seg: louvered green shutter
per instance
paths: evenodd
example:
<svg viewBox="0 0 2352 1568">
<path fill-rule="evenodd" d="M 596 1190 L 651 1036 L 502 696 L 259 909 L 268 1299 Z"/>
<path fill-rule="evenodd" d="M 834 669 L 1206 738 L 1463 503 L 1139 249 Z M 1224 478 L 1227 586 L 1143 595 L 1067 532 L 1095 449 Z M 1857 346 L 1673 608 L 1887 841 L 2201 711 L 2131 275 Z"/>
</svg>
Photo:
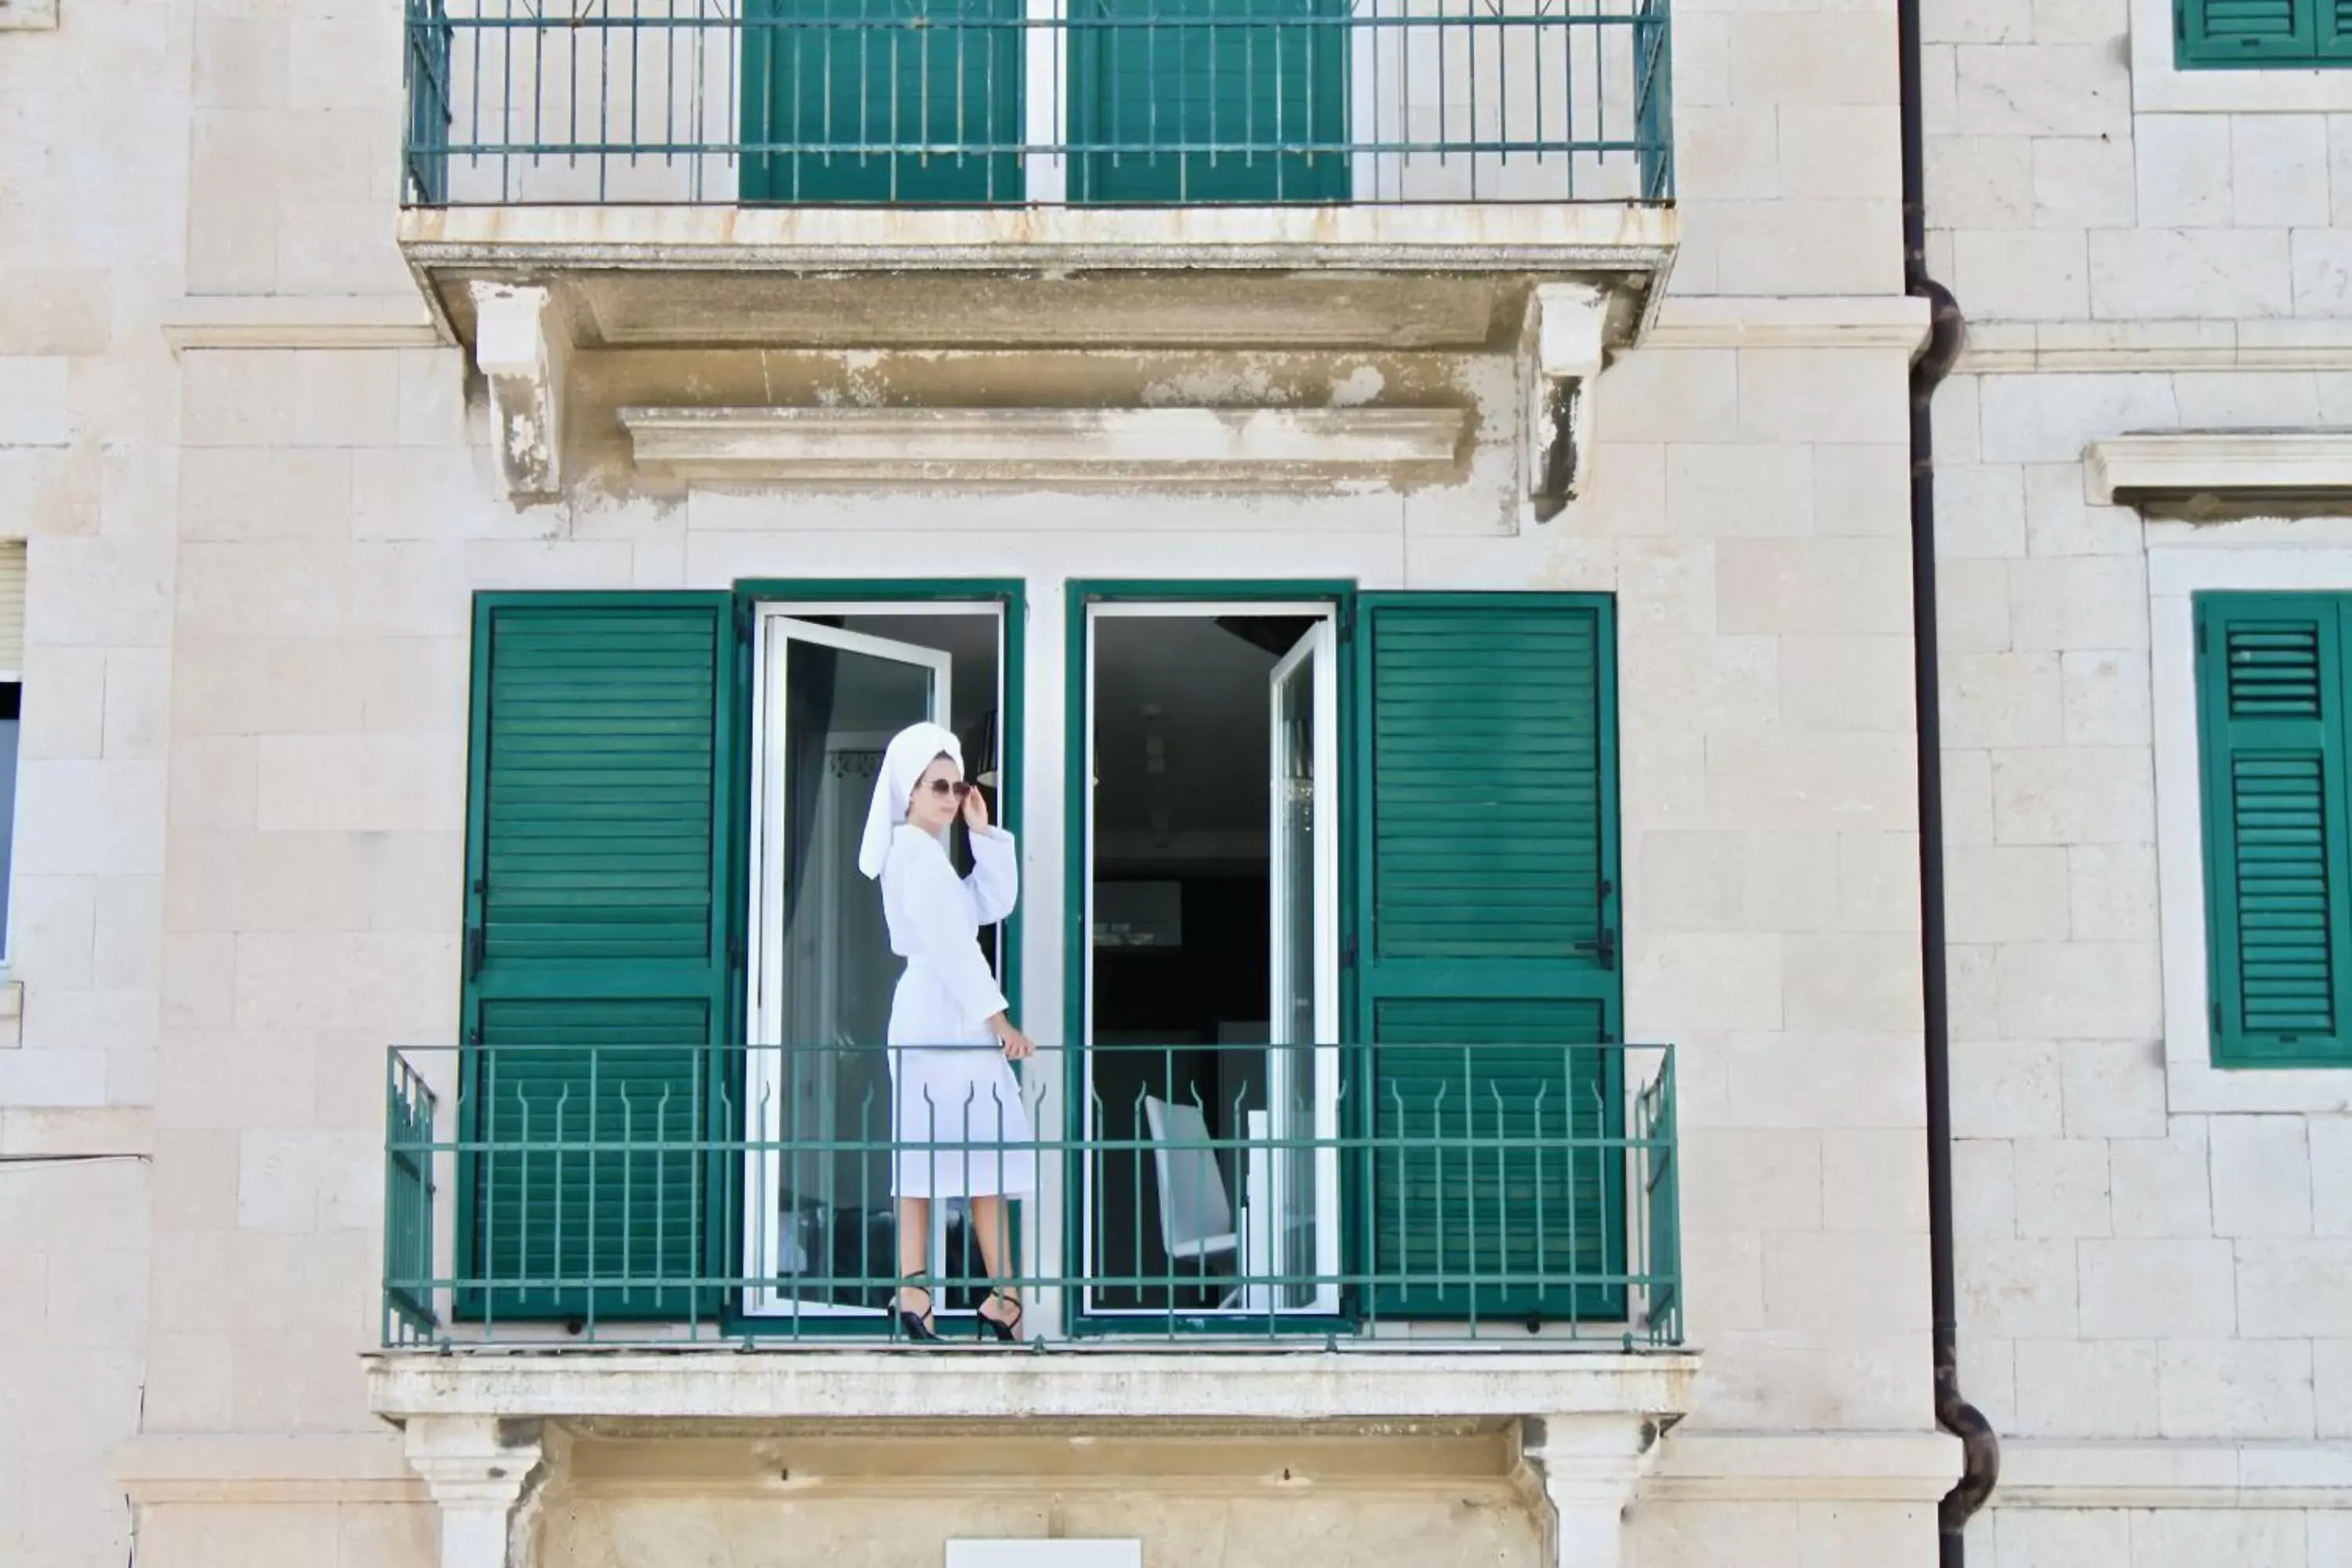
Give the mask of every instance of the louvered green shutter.
<svg viewBox="0 0 2352 1568">
<path fill-rule="evenodd" d="M 2352 971 L 2352 943 L 2347 943 L 2347 889 L 2352 887 L 2352 835 L 2347 835 L 2347 605 L 2332 595 L 2200 595 L 2196 610 L 2214 1062 L 2221 1067 L 2340 1064 L 2352 1059 L 2343 988 Z"/>
<path fill-rule="evenodd" d="M 1612 617 L 1606 601 L 1549 595 L 1365 595 L 1356 633 L 1357 1031 L 1371 1047 L 1370 1117 L 1376 1149 L 1369 1181 L 1375 1310 L 1388 1316 L 1457 1319 L 1472 1316 L 1615 1317 L 1625 1310 L 1622 1288 L 1543 1287 L 1537 1277 L 1623 1272 L 1622 1163 L 1604 1150 L 1561 1151 L 1562 1137 L 1622 1133 L 1620 1068 L 1615 1055 L 1589 1047 L 1619 1038 Z"/>
<path fill-rule="evenodd" d="M 476 611 L 468 827 L 465 1026 L 468 1043 L 505 1048 L 475 1054 L 462 1089 L 461 1121 L 488 1149 L 464 1162 L 470 1270 L 487 1288 L 465 1293 L 469 1311 L 530 1317 L 668 1317 L 715 1304 L 686 1282 L 712 1269 L 715 1168 L 688 1145 L 714 1128 L 713 1046 L 731 1038 L 727 855 L 736 810 L 727 758 L 735 669 L 732 602 L 713 595 L 532 595 L 484 599 Z"/>
<path fill-rule="evenodd" d="M 742 80 L 744 140 L 751 149 L 743 161 L 743 198 L 752 202 L 929 205 L 1016 202 L 1022 199 L 1024 22 L 1019 0 L 745 0 Z"/>
<path fill-rule="evenodd" d="M 1344 201 L 1349 189 L 1346 97 L 1349 32 L 1348 9 L 1337 0 L 1073 0 L 1070 15 L 1075 200 L 1138 205 Z"/>
<path fill-rule="evenodd" d="M 2182 68 L 2252 67 L 2313 60 L 2317 53 L 2318 30 L 2315 15 L 2336 5 L 2338 0 L 2177 0 L 2177 61 Z"/>
<path fill-rule="evenodd" d="M 2316 44 L 2317 53 L 2323 62 L 2352 61 L 2352 0 L 2314 0 L 2317 12 Z"/>
</svg>

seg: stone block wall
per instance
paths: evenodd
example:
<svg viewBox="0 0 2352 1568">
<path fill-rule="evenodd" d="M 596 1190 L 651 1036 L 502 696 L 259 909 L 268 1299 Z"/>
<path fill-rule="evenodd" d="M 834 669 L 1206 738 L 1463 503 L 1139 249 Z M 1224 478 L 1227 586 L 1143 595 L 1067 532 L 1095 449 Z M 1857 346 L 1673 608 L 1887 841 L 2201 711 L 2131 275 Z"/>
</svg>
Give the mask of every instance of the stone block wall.
<svg viewBox="0 0 2352 1568">
<path fill-rule="evenodd" d="M 2337 1563 L 2351 1555 L 2342 1439 L 2352 1434 L 2351 1070 L 2338 1093 L 2266 1089 L 2264 1073 L 2201 1073 L 2202 1024 L 2168 1012 L 2168 989 L 2204 965 L 2201 915 L 2165 898 L 2166 857 L 2194 853 L 2195 777 L 2160 741 L 2187 701 L 2184 582 L 2238 551 L 2275 548 L 2285 585 L 2352 589 L 2334 523 L 2165 525 L 2096 500 L 2083 461 L 2089 441 L 2128 431 L 2334 426 L 2352 416 L 2352 189 L 2345 180 L 2352 72 L 2176 71 L 2167 4 L 1928 3 L 1930 261 L 1971 319 L 1970 348 L 1936 410 L 1963 1384 L 2005 1435 L 2004 1488 L 1969 1538 L 1972 1563 Z M 2102 1470 L 2094 1445 L 2137 1444 Z"/>
</svg>

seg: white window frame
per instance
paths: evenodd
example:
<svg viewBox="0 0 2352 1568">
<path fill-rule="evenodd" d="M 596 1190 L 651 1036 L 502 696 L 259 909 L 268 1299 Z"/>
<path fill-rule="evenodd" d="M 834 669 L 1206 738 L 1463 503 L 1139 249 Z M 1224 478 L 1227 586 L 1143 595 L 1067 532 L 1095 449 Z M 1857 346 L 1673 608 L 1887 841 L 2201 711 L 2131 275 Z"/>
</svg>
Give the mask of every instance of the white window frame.
<svg viewBox="0 0 2352 1568">
<path fill-rule="evenodd" d="M 14 550 L 24 553 L 24 572 L 19 584 L 25 601 L 17 604 L 17 643 L 15 668 L 0 668 L 0 684 L 14 684 L 19 689 L 20 712 L 15 755 L 10 759 L 12 784 L 0 824 L 7 854 L 0 862 L 0 1024 L 14 1018 L 16 1011 L 11 993 L 11 932 L 18 906 L 13 889 L 18 846 L 22 841 L 19 805 L 23 796 L 24 764 L 21 705 L 28 658 L 24 644 L 29 596 L 29 541 L 20 537 L 0 536 L 0 551 Z"/>
<path fill-rule="evenodd" d="M 2352 1068 L 2218 1068 L 2212 1061 L 2209 942 L 2193 595 L 2212 592 L 2352 593 L 2352 518 L 2305 521 L 2262 520 L 2220 526 L 2151 521 L 2145 529 L 2149 597 L 2161 963 L 2168 1110 L 2174 1113 L 2308 1113 L 2343 1110 L 2352 1100 Z"/>
<path fill-rule="evenodd" d="M 2253 113 L 2352 113 L 2352 67 L 2326 69 L 2285 68 L 2181 69 L 2177 63 L 2175 15 L 2178 0 L 2132 0 L 2130 47 L 2134 114 L 2190 112 Z"/>
<path fill-rule="evenodd" d="M 17 906 L 13 889 L 17 844 L 21 843 L 19 805 L 23 795 L 24 765 L 21 705 L 25 682 L 22 670 L 0 669 L 0 685 L 15 684 L 19 689 L 20 712 L 16 741 L 16 754 L 11 760 L 12 784 L 5 806 L 5 817 L 0 817 L 0 828 L 5 828 L 5 837 L 0 840 L 7 853 L 0 860 L 0 990 L 11 983 L 12 931 Z M 0 1017 L 7 1016 L 5 1005 L 0 1005 Z M 5 1005 L 9 998 L 0 994 L 0 1005 Z"/>
</svg>

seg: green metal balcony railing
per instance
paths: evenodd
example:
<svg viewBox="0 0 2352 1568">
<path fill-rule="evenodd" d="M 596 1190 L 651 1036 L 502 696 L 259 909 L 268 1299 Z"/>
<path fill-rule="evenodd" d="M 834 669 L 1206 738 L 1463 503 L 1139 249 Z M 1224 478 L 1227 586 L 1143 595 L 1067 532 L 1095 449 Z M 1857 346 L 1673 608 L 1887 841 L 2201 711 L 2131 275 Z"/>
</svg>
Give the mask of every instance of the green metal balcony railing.
<svg viewBox="0 0 2352 1568">
<path fill-rule="evenodd" d="M 1030 1336 L 1063 1342 L 1507 1338 L 1528 1348 L 1677 1345 L 1683 1337 L 1672 1047 L 1575 1044 L 1333 1047 L 1123 1046 L 1040 1052 L 1005 1091 L 988 1084 L 907 1100 L 883 1047 L 744 1047 L 581 1041 L 394 1051 L 388 1087 L 383 1335 L 388 1345 L 706 1342 L 875 1344 L 898 1342 L 893 1293 L 910 1280 L 933 1293 L 944 1334 L 972 1334 L 970 1314 L 992 1282 L 1017 1289 Z M 920 1268 L 902 1272 L 898 1189 L 1021 1191 L 1005 1209 L 942 1195 L 920 1218 Z"/>
<path fill-rule="evenodd" d="M 1663 201 L 1672 198 L 1669 0 L 407 0 L 405 199 L 412 205 L 776 203 L 900 205 Z"/>
</svg>

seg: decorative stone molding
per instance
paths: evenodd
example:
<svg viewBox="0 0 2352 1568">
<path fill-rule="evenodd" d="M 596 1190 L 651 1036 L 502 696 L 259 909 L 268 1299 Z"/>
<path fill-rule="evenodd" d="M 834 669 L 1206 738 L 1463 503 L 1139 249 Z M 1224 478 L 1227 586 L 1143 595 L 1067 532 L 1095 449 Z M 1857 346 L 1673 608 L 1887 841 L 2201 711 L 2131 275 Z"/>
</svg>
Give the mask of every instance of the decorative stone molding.
<svg viewBox="0 0 2352 1568">
<path fill-rule="evenodd" d="M 510 1568 L 509 1525 L 516 1508 L 544 1457 L 534 1424 L 517 1430 L 494 1418 L 436 1417 L 411 1420 L 406 1426 L 405 1453 L 409 1465 L 424 1479 L 441 1512 L 440 1568 Z"/>
<path fill-rule="evenodd" d="M 793 407 L 743 408 L 625 407 L 618 411 L 640 469 L 689 479 L 779 482 L 1078 487 L 1160 481 L 1238 489 L 1434 477 L 1454 467 L 1470 417 L 1465 410 L 1444 408 L 1230 409 L 1191 407 L 1100 409 Z"/>
<path fill-rule="evenodd" d="M 167 303 L 160 324 L 166 343 L 176 352 L 212 350 L 431 348 L 442 344 L 441 333 L 420 300 L 414 296 L 190 296 Z"/>
<path fill-rule="evenodd" d="M 214 1434 L 142 1434 L 115 1451 L 114 1479 L 138 1506 L 262 1505 L 276 1506 L 364 1504 L 420 1505 L 432 1501 L 431 1490 L 403 1459 L 401 1435 L 388 1430 L 366 1434 L 307 1434 L 299 1436 Z"/>
<path fill-rule="evenodd" d="M 17 30 L 51 30 L 58 26 L 58 0 L 0 0 L 0 31 Z"/>
<path fill-rule="evenodd" d="M 1623 1518 L 1640 1475 L 1653 1460 L 1663 1431 L 1658 1421 L 1636 1416 L 1547 1415 L 1527 1421 L 1523 1458 L 1539 1479 L 1554 1510 L 1553 1559 L 1559 1568 L 1619 1568 L 1622 1559 Z"/>
<path fill-rule="evenodd" d="M 1874 1431 L 1700 1430 L 1677 1427 L 1639 1484 L 1640 1503 L 1867 1502 L 1933 1505 L 1947 1494 L 1962 1473 L 1959 1439 L 1940 1431 Z"/>
<path fill-rule="evenodd" d="M 2219 371 L 2352 371 L 2352 321 L 2304 318 L 2234 320 L 1971 323 L 1956 374 L 1988 374 L 2118 373 L 2160 374 Z"/>
<path fill-rule="evenodd" d="M 1589 463 L 1591 416 L 1586 387 L 1602 368 L 1609 299 L 1602 289 L 1588 284 L 1548 283 L 1535 286 L 1523 327 L 1522 355 L 1527 423 L 1523 452 L 1528 493 L 1539 521 L 1556 515 L 1577 493 Z"/>
<path fill-rule="evenodd" d="M 145 1159 L 154 1152 L 153 1112 L 146 1107 L 12 1107 L 0 1108 L 0 1156 L 94 1159 Z"/>
<path fill-rule="evenodd" d="M 2235 430 L 2126 435 L 2091 442 L 2086 452 L 2094 499 L 2105 504 L 2168 503 L 2190 507 L 2259 504 L 2332 497 L 2352 499 L 2352 430 Z"/>
<path fill-rule="evenodd" d="M 1990 1506 L 2003 1510 L 2332 1510 L 2352 1509 L 2352 1451 L 2340 1442 L 2302 1440 L 2253 1442 L 2189 1440 L 2123 1442 L 2018 1441 L 2004 1441 L 2001 1483 Z"/>
<path fill-rule="evenodd" d="M 516 500 L 551 497 L 560 490 L 566 373 L 572 342 L 561 310 L 546 288 L 478 281 L 470 286 L 476 317 L 475 360 L 488 384 L 498 470 L 507 497 Z"/>
<path fill-rule="evenodd" d="M 1662 302 L 1654 323 L 1642 338 L 1643 347 L 1662 350 L 1725 349 L 1830 349 L 1916 354 L 1926 346 L 1931 325 L 1927 301 L 1903 296 L 1752 297 L 1745 296 L 1669 297 Z"/>
</svg>

